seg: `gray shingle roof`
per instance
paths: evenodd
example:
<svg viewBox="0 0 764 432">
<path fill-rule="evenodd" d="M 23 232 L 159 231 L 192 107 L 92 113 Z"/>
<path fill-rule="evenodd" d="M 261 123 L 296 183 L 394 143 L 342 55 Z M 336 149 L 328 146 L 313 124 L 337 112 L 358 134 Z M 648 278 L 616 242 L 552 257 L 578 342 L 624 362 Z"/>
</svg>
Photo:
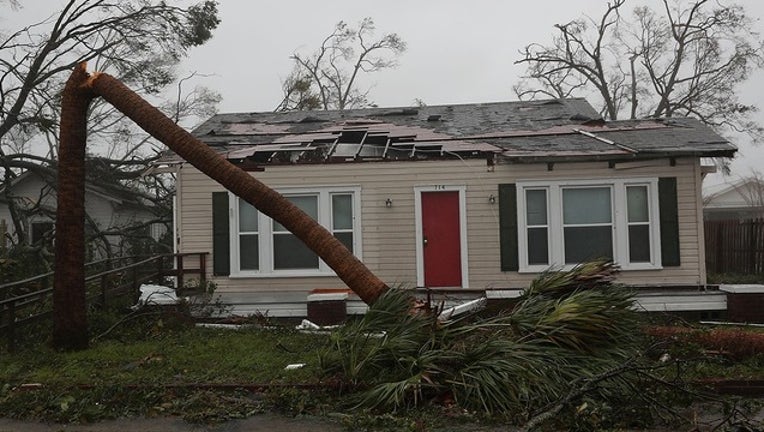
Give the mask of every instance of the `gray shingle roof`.
<svg viewBox="0 0 764 432">
<path fill-rule="evenodd" d="M 604 122 L 585 99 L 575 99 L 430 106 L 414 108 L 375 108 L 338 111 L 310 111 L 275 113 L 245 113 L 217 114 L 191 132 L 198 138 L 232 159 L 253 161 L 257 163 L 309 163 L 335 161 L 422 159 L 457 157 L 485 157 L 490 154 L 518 162 L 584 159 L 624 159 L 687 156 L 731 156 L 736 149 L 729 142 L 695 119 L 636 120 Z M 174 155 L 166 155 L 162 162 L 178 161 Z"/>
</svg>

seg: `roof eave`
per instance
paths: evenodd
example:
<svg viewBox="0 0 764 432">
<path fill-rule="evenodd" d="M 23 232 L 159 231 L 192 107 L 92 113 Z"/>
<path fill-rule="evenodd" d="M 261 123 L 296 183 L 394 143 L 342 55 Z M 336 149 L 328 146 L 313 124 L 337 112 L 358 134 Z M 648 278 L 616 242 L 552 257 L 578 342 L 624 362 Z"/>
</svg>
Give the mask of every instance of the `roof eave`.
<svg viewBox="0 0 764 432">
<path fill-rule="evenodd" d="M 719 157 L 730 158 L 734 156 L 736 149 L 724 149 L 726 150 L 682 151 L 654 152 L 643 151 L 636 153 L 629 153 L 625 152 L 616 154 L 608 152 L 596 153 L 566 154 L 536 154 L 512 155 L 505 152 L 499 155 L 500 159 L 516 163 L 559 163 L 563 162 L 612 161 L 659 159 L 686 157 Z"/>
</svg>

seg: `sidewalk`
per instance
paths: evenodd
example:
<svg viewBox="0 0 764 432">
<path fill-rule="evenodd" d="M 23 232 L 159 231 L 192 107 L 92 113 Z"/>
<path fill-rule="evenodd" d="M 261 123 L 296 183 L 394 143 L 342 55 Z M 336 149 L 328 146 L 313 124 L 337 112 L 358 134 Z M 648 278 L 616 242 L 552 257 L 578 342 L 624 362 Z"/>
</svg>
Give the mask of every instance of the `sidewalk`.
<svg viewBox="0 0 764 432">
<path fill-rule="evenodd" d="M 231 421 L 214 425 L 206 425 L 190 424 L 176 417 L 138 418 L 129 418 L 112 420 L 89 424 L 64 424 L 29 422 L 0 418 L 0 432 L 58 432 L 62 431 L 69 432 L 191 432 L 269 432 L 278 431 L 301 432 L 339 432 L 343 430 L 341 426 L 319 418 L 289 418 L 271 414 L 263 414 L 244 419 Z"/>
</svg>

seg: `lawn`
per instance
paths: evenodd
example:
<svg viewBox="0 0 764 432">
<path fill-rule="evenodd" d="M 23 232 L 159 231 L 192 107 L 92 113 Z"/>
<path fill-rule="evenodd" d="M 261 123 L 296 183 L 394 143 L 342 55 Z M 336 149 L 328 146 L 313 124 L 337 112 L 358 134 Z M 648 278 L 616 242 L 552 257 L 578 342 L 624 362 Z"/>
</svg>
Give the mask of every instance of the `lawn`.
<svg viewBox="0 0 764 432">
<path fill-rule="evenodd" d="M 464 421 L 472 423 L 521 422 L 533 413 L 519 409 L 482 412 L 479 406 L 468 409 L 464 397 L 473 387 L 458 393 L 450 389 L 451 379 L 436 384 L 458 362 L 468 362 L 470 377 L 486 371 L 474 368 L 484 364 L 499 372 L 496 389 L 506 389 L 504 383 L 547 378 L 546 372 L 528 377 L 527 370 L 535 354 L 542 354 L 535 367 L 558 371 L 567 366 L 569 374 L 592 373 L 589 379 L 605 392 L 578 396 L 558 418 L 568 426 L 586 430 L 604 425 L 634 425 L 633 418 L 649 418 L 650 403 L 687 406 L 706 390 L 694 384 L 705 378 L 763 379 L 764 365 L 764 333 L 760 330 L 651 325 L 652 316 L 640 315 L 634 324 L 634 353 L 640 358 L 620 381 L 599 382 L 591 363 L 598 358 L 585 358 L 581 366 L 558 364 L 548 352 L 561 353 L 557 341 L 534 354 L 533 346 L 514 345 L 500 358 L 489 360 L 502 338 L 513 337 L 514 328 L 496 332 L 490 328 L 502 323 L 487 317 L 489 325 L 468 333 L 471 321 L 460 327 L 434 325 L 423 315 L 410 315 L 409 303 L 400 303 L 403 313 L 394 315 L 385 332 L 386 348 L 382 350 L 370 331 L 356 326 L 376 314 L 370 314 L 335 334 L 305 334 L 295 331 L 292 324 L 280 324 L 252 319 L 249 326 L 237 330 L 201 328 L 180 313 L 149 313 L 125 319 L 124 313 L 101 312 L 91 318 L 93 341 L 89 350 L 68 353 L 52 351 L 43 343 L 27 345 L 14 354 L 0 353 L 0 410 L 1 416 L 72 423 L 128 416 L 177 415 L 194 422 L 215 422 L 250 416 L 265 411 L 320 415 L 337 413 L 353 428 L 380 430 L 375 424 L 409 425 L 413 423 L 440 425 Z M 392 410 L 385 408 L 350 409 L 354 391 L 395 389 L 402 378 L 408 386 Z M 553 300 L 553 317 L 566 325 L 558 328 L 547 318 L 544 336 L 553 342 L 578 322 L 561 301 Z M 596 327 L 588 333 L 572 332 L 577 339 L 581 334 L 603 346 L 608 342 L 600 339 L 609 332 Z M 427 336 L 427 343 L 399 337 L 418 324 Z M 334 366 L 329 378 L 319 365 L 319 353 L 334 349 L 325 365 Z M 563 382 L 560 390 L 550 396 L 550 402 L 576 390 Z M 518 321 L 536 310 L 527 306 L 511 313 Z M 341 335 L 355 328 L 361 330 L 361 339 L 342 339 Z M 408 384 L 410 370 L 420 370 L 421 384 Z M 370 320 L 372 330 L 380 327 L 379 314 Z M 462 345 L 470 341 L 478 343 L 470 353 Z M 573 351 L 585 353 L 592 349 L 588 344 Z M 287 370 L 287 365 L 302 363 L 306 366 Z M 738 403 L 718 400 L 725 408 Z M 539 334 L 538 326 L 522 332 Z M 616 360 L 616 368 L 632 362 Z M 578 353 L 568 359 L 580 364 Z M 467 353 L 459 360 L 459 351 Z"/>
<path fill-rule="evenodd" d="M 249 416 L 267 409 L 292 410 L 292 406 L 322 392 L 309 390 L 313 384 L 320 389 L 317 350 L 326 343 L 326 335 L 301 334 L 287 327 L 265 328 L 246 328 L 238 330 L 200 328 L 191 326 L 156 326 L 159 321 L 132 322 L 112 338 L 93 343 L 90 349 L 78 352 L 56 352 L 42 345 L 27 348 L 14 354 L 3 353 L 0 357 L 0 412 L 7 417 L 63 422 L 86 422 L 133 415 L 178 415 L 193 422 L 212 422 Z M 288 364 L 304 363 L 305 367 L 287 370 Z M 261 386 L 265 393 L 252 393 L 251 388 Z M 126 332 L 131 334 L 129 342 L 124 342 Z"/>
<path fill-rule="evenodd" d="M 229 330 L 195 328 L 128 343 L 112 340 L 97 343 L 85 351 L 65 353 L 39 347 L 10 356 L 4 356 L 0 361 L 0 381 L 16 386 L 26 383 L 39 383 L 52 386 L 151 384 L 156 385 L 179 384 L 236 384 L 301 383 L 317 381 L 316 351 L 326 336 L 300 334 L 292 331 L 255 329 Z M 305 362 L 306 368 L 285 371 L 285 365 Z"/>
</svg>

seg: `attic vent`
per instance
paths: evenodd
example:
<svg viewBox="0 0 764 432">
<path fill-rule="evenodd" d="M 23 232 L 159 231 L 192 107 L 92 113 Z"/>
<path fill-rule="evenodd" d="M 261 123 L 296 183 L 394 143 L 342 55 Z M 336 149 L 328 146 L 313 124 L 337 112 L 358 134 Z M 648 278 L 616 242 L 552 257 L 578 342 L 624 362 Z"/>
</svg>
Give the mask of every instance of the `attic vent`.
<svg viewBox="0 0 764 432">
<path fill-rule="evenodd" d="M 429 115 L 427 119 L 428 122 L 433 122 L 440 121 L 441 117 L 441 115 Z"/>
</svg>

